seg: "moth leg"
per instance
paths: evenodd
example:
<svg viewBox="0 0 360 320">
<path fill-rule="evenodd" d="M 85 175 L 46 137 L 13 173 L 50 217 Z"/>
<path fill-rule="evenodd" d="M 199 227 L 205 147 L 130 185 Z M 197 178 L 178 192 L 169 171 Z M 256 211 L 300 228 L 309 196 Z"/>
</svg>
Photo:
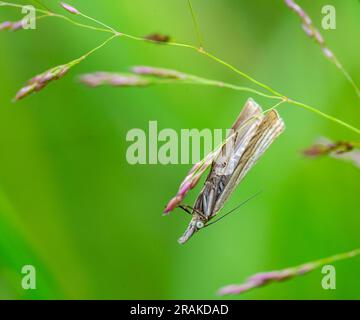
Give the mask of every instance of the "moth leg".
<svg viewBox="0 0 360 320">
<path fill-rule="evenodd" d="M 194 212 L 198 214 L 203 220 L 208 220 L 208 217 L 198 210 L 194 208 L 193 207 Z"/>
<path fill-rule="evenodd" d="M 186 205 L 179 205 L 178 207 L 185 211 L 187 213 L 191 215 L 192 215 L 192 213 L 190 209 L 192 209 L 190 206 Z"/>
<path fill-rule="evenodd" d="M 194 212 L 201 216 L 204 220 L 207 220 L 207 218 L 203 213 L 196 209 L 188 205 L 179 205 L 179 208 L 183 209 L 183 210 L 191 215 L 193 215 Z"/>
</svg>

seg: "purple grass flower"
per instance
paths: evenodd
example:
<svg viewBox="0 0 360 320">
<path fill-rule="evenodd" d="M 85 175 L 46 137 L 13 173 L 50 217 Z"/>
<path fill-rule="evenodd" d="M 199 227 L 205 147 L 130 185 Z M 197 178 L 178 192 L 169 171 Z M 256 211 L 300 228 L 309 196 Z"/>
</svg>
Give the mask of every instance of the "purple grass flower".
<svg viewBox="0 0 360 320">
<path fill-rule="evenodd" d="M 21 88 L 15 96 L 14 101 L 18 101 L 22 99 L 35 92 L 41 91 L 44 88 L 52 81 L 61 79 L 69 70 L 69 65 L 60 65 L 49 70 L 30 79 L 27 83 L 25 87 Z"/>
<path fill-rule="evenodd" d="M 69 67 L 65 66 L 64 65 L 55 76 L 55 79 L 58 80 L 65 76 L 68 72 L 70 69 Z"/>
<path fill-rule="evenodd" d="M 66 3 L 62 2 L 59 4 L 67 11 L 72 14 L 79 15 L 80 13 L 81 12 L 77 10 L 77 9 L 70 5 Z"/>
<path fill-rule="evenodd" d="M 285 4 L 291 8 L 295 5 L 294 1 L 292 0 L 285 0 Z"/>
<path fill-rule="evenodd" d="M 16 95 L 14 100 L 17 101 L 18 101 L 26 97 L 32 93 L 34 92 L 36 86 L 34 83 L 33 85 L 29 85 L 22 88 L 18 91 Z"/>
<path fill-rule="evenodd" d="M 16 31 L 22 29 L 23 29 L 23 22 L 22 20 L 20 21 L 14 22 L 11 27 L 11 31 Z"/>
<path fill-rule="evenodd" d="M 327 156 L 336 159 L 351 162 L 357 167 L 360 168 L 360 151 L 359 147 L 354 145 L 354 143 L 341 141 L 339 142 L 332 142 L 331 140 L 323 138 L 324 139 L 319 139 L 319 141 L 309 148 L 303 151 L 303 154 L 308 157 L 317 158 Z"/>
<path fill-rule="evenodd" d="M 306 264 L 300 267 L 297 272 L 298 275 L 304 275 L 310 272 L 314 269 L 314 265 L 315 264 L 310 263 Z"/>
<path fill-rule="evenodd" d="M 115 75 L 117 76 L 114 76 L 109 79 L 109 83 L 114 86 L 141 86 L 145 84 L 145 83 L 143 80 L 136 77 L 130 77 Z"/>
<path fill-rule="evenodd" d="M 238 285 L 231 285 L 221 288 L 218 292 L 219 295 L 234 295 L 243 293 L 255 288 L 258 288 L 266 285 L 272 282 L 279 282 L 290 279 L 294 277 L 304 275 L 309 272 L 315 269 L 318 265 L 314 263 L 309 263 L 295 268 L 291 268 L 278 271 L 273 271 L 261 273 L 256 274 L 248 278 L 245 283 Z"/>
<path fill-rule="evenodd" d="M 207 169 L 212 163 L 214 159 L 218 154 L 219 151 L 215 152 L 212 152 L 206 156 L 203 160 L 195 164 L 191 170 L 189 171 L 187 175 L 183 181 L 180 185 L 179 189 L 175 197 L 170 200 L 166 207 L 164 211 L 164 215 L 168 215 L 172 211 L 179 205 L 180 205 L 183 200 L 186 196 L 190 190 L 194 189 L 198 183 L 200 179 Z"/>
<path fill-rule="evenodd" d="M 332 59 L 334 59 L 334 55 L 332 51 L 329 49 L 325 47 L 323 49 L 322 47 L 322 52 L 323 52 L 325 56 L 331 60 Z"/>
<path fill-rule="evenodd" d="M 286 5 L 297 14 L 300 18 L 302 22 L 302 27 L 304 31 L 310 38 L 314 39 L 317 44 L 321 47 L 322 51 L 327 58 L 331 60 L 334 60 L 335 58 L 333 54 L 326 46 L 325 41 L 323 37 L 319 31 L 314 25 L 311 19 L 305 11 L 297 4 L 292 0 L 284 0 Z"/>
<path fill-rule="evenodd" d="M 0 31 L 3 30 L 7 30 L 11 29 L 12 25 L 12 22 L 8 21 L 4 21 L 6 22 L 2 22 L 0 25 Z"/>
<path fill-rule="evenodd" d="M 99 85 L 98 78 L 92 74 L 87 74 L 89 75 L 83 75 L 80 79 L 80 81 L 90 87 L 97 87 Z"/>
<path fill-rule="evenodd" d="M 152 84 L 149 80 L 132 75 L 130 76 L 115 73 L 99 72 L 95 72 L 97 73 L 86 74 L 80 77 L 80 81 L 86 85 L 90 87 L 96 87 L 104 85 L 109 85 L 117 87 L 141 87 L 146 86 Z"/>
<path fill-rule="evenodd" d="M 183 195 L 184 197 L 191 188 L 192 186 L 192 183 L 188 181 L 187 181 L 180 187 L 179 192 L 178 194 L 183 197 Z"/>
<path fill-rule="evenodd" d="M 177 196 L 173 198 L 172 198 L 167 205 L 164 211 L 164 215 L 166 215 L 168 214 L 176 208 L 181 202 L 183 197 Z"/>
<path fill-rule="evenodd" d="M 309 37 L 313 37 L 314 36 L 314 32 L 312 28 L 308 28 L 310 27 L 306 24 L 302 24 L 302 27 L 305 32 Z"/>
<path fill-rule="evenodd" d="M 89 86 L 91 86 L 95 87 L 100 85 L 108 81 L 109 79 L 109 74 L 104 72 L 95 72 L 97 73 L 86 74 L 80 77 L 80 81 Z"/>
<path fill-rule="evenodd" d="M 253 276 L 249 278 L 249 281 L 260 285 L 260 284 L 262 285 L 268 282 L 268 281 L 276 279 L 277 281 L 280 277 L 280 273 L 277 271 L 271 271 L 273 272 L 260 273 L 256 274 Z"/>
<path fill-rule="evenodd" d="M 218 291 L 218 295 L 222 296 L 225 295 L 232 295 L 241 294 L 250 290 L 256 287 L 255 283 L 249 283 L 251 282 L 240 285 L 230 285 L 222 288 Z"/>
<path fill-rule="evenodd" d="M 136 74 L 141 75 L 147 75 L 161 78 L 180 79 L 186 79 L 186 75 L 182 73 L 175 70 L 166 69 L 153 67 L 149 66 L 136 66 L 131 68 L 131 71 Z"/>
<path fill-rule="evenodd" d="M 331 140 L 324 138 L 322 138 L 317 141 L 314 145 L 303 151 L 303 155 L 314 158 L 322 156 L 328 156 L 337 157 L 337 159 L 340 155 L 344 155 L 353 151 L 354 151 L 355 147 L 353 143 L 349 142 L 342 141 L 336 142 L 332 142 Z"/>
<path fill-rule="evenodd" d="M 23 29 L 23 24 L 22 19 L 21 21 L 9 22 L 11 21 L 6 21 L 0 24 L 0 32 L 1 30 L 16 31 L 22 29 Z"/>
<path fill-rule="evenodd" d="M 232 295 L 241 294 L 250 290 L 261 287 L 274 282 L 279 282 L 297 277 L 302 276 L 316 269 L 321 267 L 326 264 L 355 257 L 360 255 L 360 248 L 354 250 L 311 262 L 294 267 L 281 270 L 261 273 L 256 274 L 250 277 L 243 283 L 238 285 L 236 284 L 229 285 L 222 288 L 218 291 L 218 295 Z"/>
<path fill-rule="evenodd" d="M 322 46 L 325 44 L 325 41 L 323 37 L 318 30 L 315 29 L 314 32 L 314 37 L 317 42 Z"/>
<path fill-rule="evenodd" d="M 285 0 L 285 4 L 292 10 L 297 13 L 300 17 L 306 20 L 306 22 L 311 22 L 311 19 L 305 19 L 305 17 L 308 17 L 304 10 L 296 3 L 292 0 Z"/>
</svg>

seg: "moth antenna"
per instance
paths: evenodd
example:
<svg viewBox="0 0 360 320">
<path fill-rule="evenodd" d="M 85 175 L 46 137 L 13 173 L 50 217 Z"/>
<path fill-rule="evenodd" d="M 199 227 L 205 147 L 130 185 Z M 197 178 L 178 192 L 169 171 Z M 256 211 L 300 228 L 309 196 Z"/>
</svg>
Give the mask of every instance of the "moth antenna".
<svg viewBox="0 0 360 320">
<path fill-rule="evenodd" d="M 241 203 L 236 207 L 231 210 L 216 220 L 204 226 L 207 227 L 214 224 L 218 222 L 230 214 L 236 211 L 241 207 L 255 198 L 260 195 L 263 191 L 259 191 L 254 195 L 249 198 Z"/>
</svg>

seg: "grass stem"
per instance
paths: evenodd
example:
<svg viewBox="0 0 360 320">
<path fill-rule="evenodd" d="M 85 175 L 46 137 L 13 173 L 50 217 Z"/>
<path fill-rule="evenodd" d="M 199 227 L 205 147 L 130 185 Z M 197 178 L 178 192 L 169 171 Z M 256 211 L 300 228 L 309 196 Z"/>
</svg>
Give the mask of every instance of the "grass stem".
<svg viewBox="0 0 360 320">
<path fill-rule="evenodd" d="M 268 95 L 253 89 L 223 83 L 204 79 L 201 84 L 222 86 L 239 91 L 248 91 L 272 99 L 277 98 L 289 103 L 305 109 L 342 126 L 360 135 L 360 129 L 357 128 L 341 120 L 327 114 L 307 104 L 293 100 L 280 93 L 271 87 L 255 79 L 246 73 L 205 50 L 201 46 L 199 48 L 189 44 L 173 42 L 165 42 L 164 45 L 180 47 L 190 49 L 202 54 L 236 73 L 249 81 L 273 94 L 274 95 Z M 82 17 L 98 24 L 105 28 L 99 28 L 89 25 L 79 23 L 63 15 L 53 13 L 49 11 L 36 8 L 36 11 L 45 14 L 63 19 L 75 25 L 80 27 L 113 34 L 113 36 L 109 38 L 102 44 L 92 50 L 81 58 L 74 60 L 79 62 L 85 59 L 89 55 L 98 50 L 120 35 L 126 38 L 138 41 L 157 43 L 156 41 L 151 40 L 141 37 L 134 36 L 129 34 L 119 32 L 112 27 L 96 19 L 81 13 L 80 14 Z M 360 92 L 355 83 L 338 61 L 338 66 L 353 85 L 360 97 Z M 201 44 L 200 30 L 190 1 L 189 3 L 196 27 L 200 43 Z M 0 1 L 0 6 L 8 6 L 22 8 L 21 5 Z"/>
<path fill-rule="evenodd" d="M 192 1 L 190 0 L 188 0 L 188 3 L 194 25 L 195 31 L 197 36 L 199 48 L 203 48 L 203 42 L 199 25 L 198 21 L 196 17 L 195 12 L 192 5 Z"/>
</svg>

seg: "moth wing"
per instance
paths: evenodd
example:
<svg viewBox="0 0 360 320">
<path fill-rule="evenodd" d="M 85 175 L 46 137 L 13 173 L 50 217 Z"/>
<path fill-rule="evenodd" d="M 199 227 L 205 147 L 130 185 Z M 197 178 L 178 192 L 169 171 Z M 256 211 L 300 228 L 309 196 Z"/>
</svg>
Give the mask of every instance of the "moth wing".
<svg viewBox="0 0 360 320">
<path fill-rule="evenodd" d="M 221 209 L 236 187 L 242 180 L 259 159 L 274 141 L 285 129 L 285 125 L 283 121 L 276 110 L 272 110 L 263 118 L 255 133 L 251 138 L 249 143 L 246 146 L 245 150 L 242 154 L 240 159 L 237 163 L 237 165 L 223 191 L 217 200 L 214 208 L 213 215 L 215 215 Z"/>
<path fill-rule="evenodd" d="M 262 112 L 262 109 L 259 104 L 258 104 L 251 98 L 249 98 L 245 104 L 238 117 L 234 124 L 233 123 L 232 129 L 235 131 L 239 130 L 244 124 L 247 121 L 251 118 L 255 116 L 260 116 Z"/>
<path fill-rule="evenodd" d="M 261 107 L 253 100 L 249 99 L 242 110 L 232 128 L 227 139 L 227 141 L 218 155 L 213 161 L 211 170 L 206 180 L 205 184 L 196 201 L 194 208 L 207 216 L 213 215 L 215 205 L 219 197 L 225 188 L 229 180 L 232 173 L 237 166 L 238 162 L 241 158 L 252 138 L 256 132 L 262 120 L 263 116 Z"/>
<path fill-rule="evenodd" d="M 229 175 L 233 172 L 252 137 L 255 133 L 263 118 L 262 109 L 251 97 L 246 103 L 232 127 L 226 142 L 218 156 L 214 160 L 211 173 L 218 175 Z"/>
</svg>

